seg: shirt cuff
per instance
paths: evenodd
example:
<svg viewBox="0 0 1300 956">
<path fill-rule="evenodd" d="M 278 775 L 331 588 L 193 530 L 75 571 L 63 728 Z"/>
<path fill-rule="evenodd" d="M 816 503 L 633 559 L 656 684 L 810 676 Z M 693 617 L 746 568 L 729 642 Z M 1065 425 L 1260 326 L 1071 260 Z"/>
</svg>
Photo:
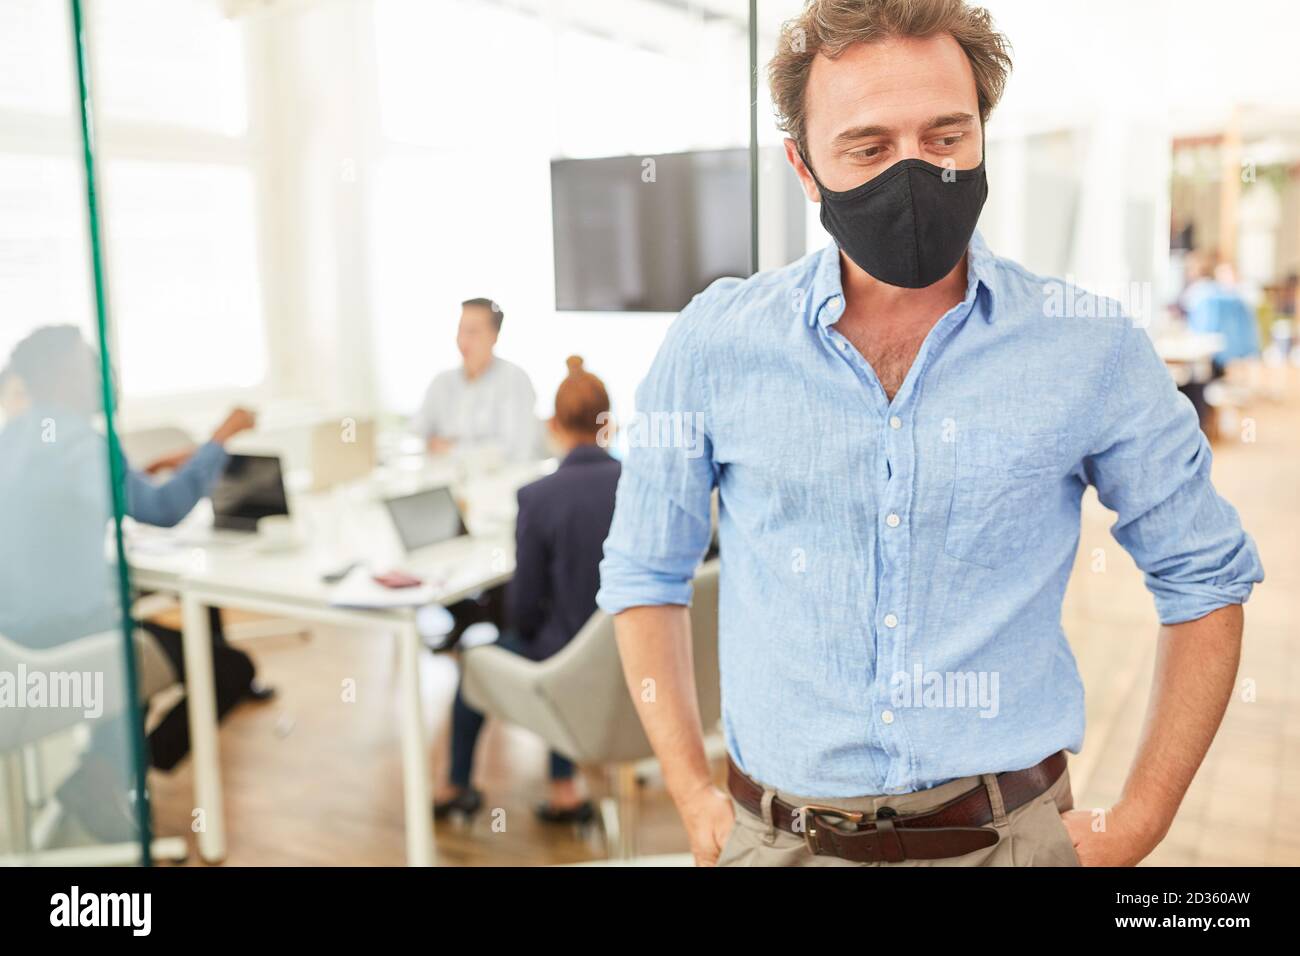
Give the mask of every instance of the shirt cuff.
<svg viewBox="0 0 1300 956">
<path fill-rule="evenodd" d="M 1264 581 L 1264 570 L 1254 541 L 1248 534 L 1242 533 L 1235 547 L 1215 562 L 1220 569 L 1209 575 L 1203 575 L 1201 580 L 1172 580 L 1150 574 L 1146 575 L 1145 583 L 1153 598 L 1161 625 L 1172 625 L 1198 619 L 1222 607 L 1243 604 L 1250 598 L 1254 584 Z"/>
<path fill-rule="evenodd" d="M 631 607 L 675 605 L 690 606 L 693 594 L 693 577 L 643 570 L 620 569 L 609 566 L 608 561 L 601 565 L 601 584 L 596 600 L 599 608 L 609 614 L 617 614 Z"/>
<path fill-rule="evenodd" d="M 1154 597 L 1158 618 L 1161 625 L 1174 625 L 1196 620 L 1223 607 L 1245 604 L 1253 590 L 1253 583 L 1247 582 L 1229 587 L 1201 586 L 1186 589 L 1172 590 L 1157 583 L 1148 582 L 1148 586 Z"/>
</svg>

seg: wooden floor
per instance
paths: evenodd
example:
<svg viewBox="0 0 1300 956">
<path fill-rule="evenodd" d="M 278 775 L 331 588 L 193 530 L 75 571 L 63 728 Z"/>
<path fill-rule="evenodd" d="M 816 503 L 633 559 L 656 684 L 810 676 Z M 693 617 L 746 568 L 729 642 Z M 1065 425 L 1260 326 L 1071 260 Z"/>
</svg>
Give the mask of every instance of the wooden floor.
<svg viewBox="0 0 1300 956">
<path fill-rule="evenodd" d="M 258 640 L 251 648 L 263 677 L 280 689 L 277 701 L 243 706 L 229 717 L 221 731 L 229 842 L 228 865 L 400 865 L 404 861 L 401 772 L 396 726 L 396 657 L 391 642 L 382 638 L 319 628 L 308 641 L 291 637 Z M 1255 441 L 1242 444 L 1231 426 L 1216 448 L 1214 475 L 1221 492 L 1237 507 L 1260 548 L 1269 578 L 1250 601 L 1238 695 L 1170 835 L 1148 862 L 1177 865 L 1300 865 L 1300 651 L 1295 646 L 1300 594 L 1300 376 L 1293 369 L 1275 383 L 1277 399 L 1259 400 L 1244 411 L 1254 422 Z M 1115 801 L 1132 756 L 1149 692 L 1156 636 L 1155 614 L 1136 567 L 1108 535 L 1111 517 L 1089 494 L 1076 570 L 1066 601 L 1064 621 L 1087 688 L 1088 726 L 1084 750 L 1071 761 L 1077 807 L 1102 807 Z M 438 862 L 442 865 L 540 865 L 598 859 L 603 852 L 598 834 L 538 825 L 530 807 L 544 793 L 546 756 L 541 744 L 524 731 L 489 723 L 479 744 L 479 781 L 504 828 L 484 813 L 471 828 L 437 827 Z M 423 664 L 435 779 L 446 773 L 449 706 L 456 679 L 454 660 L 425 654 Z M 190 834 L 191 780 L 187 764 L 171 775 L 153 775 L 157 835 Z M 666 796 L 653 788 L 644 794 L 640 841 L 644 853 L 680 853 L 687 845 Z M 355 681 L 356 702 L 344 702 L 343 684 Z M 1105 570 L 1094 570 L 1096 549 L 1103 549 Z"/>
</svg>

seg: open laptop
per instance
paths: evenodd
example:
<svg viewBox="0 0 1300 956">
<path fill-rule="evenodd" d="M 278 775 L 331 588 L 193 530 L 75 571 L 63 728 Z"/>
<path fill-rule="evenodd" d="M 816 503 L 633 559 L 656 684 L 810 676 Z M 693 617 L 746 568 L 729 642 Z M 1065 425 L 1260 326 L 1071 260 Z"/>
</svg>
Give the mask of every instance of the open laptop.
<svg viewBox="0 0 1300 956">
<path fill-rule="evenodd" d="M 287 498 L 280 459 L 276 456 L 233 454 L 211 494 L 214 518 L 213 531 L 244 533 L 256 532 L 258 520 L 264 517 L 289 514 Z"/>
<path fill-rule="evenodd" d="M 393 523 L 403 547 L 408 555 L 428 547 L 466 536 L 468 532 L 459 507 L 449 488 L 444 486 L 384 500 L 384 504 Z"/>
</svg>

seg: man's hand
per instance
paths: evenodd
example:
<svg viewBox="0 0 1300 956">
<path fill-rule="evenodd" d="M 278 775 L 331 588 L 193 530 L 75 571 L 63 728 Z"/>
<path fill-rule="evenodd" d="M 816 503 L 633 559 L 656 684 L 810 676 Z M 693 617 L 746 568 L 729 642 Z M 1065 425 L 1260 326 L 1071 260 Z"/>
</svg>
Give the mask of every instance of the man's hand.
<svg viewBox="0 0 1300 956">
<path fill-rule="evenodd" d="M 427 442 L 427 449 L 430 454 L 446 454 L 451 452 L 454 446 L 454 442 L 448 439 L 436 435 L 429 438 Z"/>
<path fill-rule="evenodd" d="M 252 429 L 256 424 L 256 414 L 249 409 L 238 407 L 230 412 L 226 418 L 212 434 L 211 441 L 217 444 L 224 445 L 228 440 L 241 432 Z"/>
<path fill-rule="evenodd" d="M 1162 825 L 1150 814 L 1122 800 L 1104 812 L 1104 830 L 1094 830 L 1094 812 L 1075 808 L 1061 815 L 1082 866 L 1097 867 L 1127 867 L 1136 865 L 1153 851 L 1165 835 L 1168 825 Z"/>
<path fill-rule="evenodd" d="M 715 866 L 722 848 L 736 823 L 731 799 L 721 790 L 711 784 L 679 802 L 678 809 L 688 836 L 692 853 L 697 866 L 706 867 Z"/>
</svg>

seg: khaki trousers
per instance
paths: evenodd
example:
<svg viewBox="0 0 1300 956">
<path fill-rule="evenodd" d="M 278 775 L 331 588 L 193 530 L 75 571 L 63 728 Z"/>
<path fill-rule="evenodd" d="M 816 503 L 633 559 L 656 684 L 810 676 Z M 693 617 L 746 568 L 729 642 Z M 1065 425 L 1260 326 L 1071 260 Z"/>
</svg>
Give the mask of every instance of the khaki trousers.
<svg viewBox="0 0 1300 956">
<path fill-rule="evenodd" d="M 766 819 L 741 807 L 733 798 L 736 822 L 720 853 L 717 866 L 1080 866 L 1060 813 L 1073 805 L 1068 768 L 1048 790 L 1007 815 L 994 774 L 961 778 L 925 791 L 900 795 L 847 798 L 811 798 L 765 789 L 764 800 Z M 830 856 L 813 856 L 801 837 L 776 827 L 770 817 L 773 796 L 793 805 L 820 804 L 874 815 L 881 806 L 893 807 L 900 816 L 928 811 L 977 786 L 987 787 L 994 813 L 993 826 L 1001 836 L 997 844 L 962 856 L 944 859 L 862 864 Z"/>
</svg>

